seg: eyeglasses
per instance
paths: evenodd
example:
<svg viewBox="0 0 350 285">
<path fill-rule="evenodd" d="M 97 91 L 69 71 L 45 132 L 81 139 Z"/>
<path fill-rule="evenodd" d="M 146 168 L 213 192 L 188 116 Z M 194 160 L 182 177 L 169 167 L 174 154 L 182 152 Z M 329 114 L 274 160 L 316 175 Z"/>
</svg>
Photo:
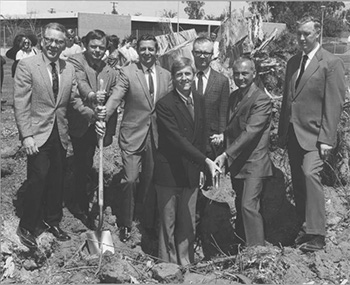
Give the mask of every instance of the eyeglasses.
<svg viewBox="0 0 350 285">
<path fill-rule="evenodd" d="M 51 38 L 45 37 L 44 38 L 45 44 L 49 44 L 50 46 L 54 41 L 56 45 L 60 45 L 61 46 L 65 44 L 65 41 L 63 40 L 59 40 Z"/>
<path fill-rule="evenodd" d="M 210 52 L 197 51 L 193 51 L 193 54 L 198 57 L 202 56 L 203 55 L 205 57 L 209 57 L 214 53 Z"/>
</svg>

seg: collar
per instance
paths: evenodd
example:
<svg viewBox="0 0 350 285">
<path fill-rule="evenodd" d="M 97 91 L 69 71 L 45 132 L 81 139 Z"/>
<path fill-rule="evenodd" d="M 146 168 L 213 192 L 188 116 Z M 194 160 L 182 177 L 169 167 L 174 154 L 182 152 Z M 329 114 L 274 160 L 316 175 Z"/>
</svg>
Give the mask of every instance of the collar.
<svg viewBox="0 0 350 285">
<path fill-rule="evenodd" d="M 202 71 L 205 78 L 209 78 L 210 72 L 210 67 L 207 67 L 206 69 Z M 197 75 L 199 71 L 199 69 L 196 73 L 196 78 L 197 76 Z"/>
<path fill-rule="evenodd" d="M 142 68 L 144 73 L 146 74 L 148 69 L 151 69 L 153 74 L 157 73 L 154 71 L 156 71 L 155 64 L 154 64 L 149 68 L 148 68 L 144 65 L 141 63 Z"/>
<path fill-rule="evenodd" d="M 310 52 L 307 54 L 305 54 L 303 51 L 302 56 L 307 55 L 308 56 L 308 60 L 311 60 L 313 58 L 320 47 L 320 45 L 317 41 L 317 44 L 315 48 Z"/>
<path fill-rule="evenodd" d="M 51 61 L 43 54 L 43 59 L 45 63 L 46 66 L 51 68 L 50 63 L 51 65 Z M 57 59 L 54 63 L 55 63 L 57 69 L 59 69 L 59 64 L 57 63 L 59 63 Z"/>
<path fill-rule="evenodd" d="M 187 96 L 183 95 L 177 88 L 175 88 L 181 99 L 186 105 L 187 103 Z M 192 100 L 193 103 L 193 97 L 192 92 L 191 92 L 188 97 L 190 97 Z"/>
</svg>

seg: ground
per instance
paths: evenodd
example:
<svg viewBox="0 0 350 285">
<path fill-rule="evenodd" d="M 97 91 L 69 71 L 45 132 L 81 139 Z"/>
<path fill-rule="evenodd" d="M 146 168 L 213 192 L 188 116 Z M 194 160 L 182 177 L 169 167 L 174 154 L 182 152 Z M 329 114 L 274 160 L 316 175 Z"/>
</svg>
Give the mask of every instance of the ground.
<svg viewBox="0 0 350 285">
<path fill-rule="evenodd" d="M 118 238 L 116 222 L 117 211 L 113 206 L 118 198 L 115 194 L 121 162 L 118 147 L 115 139 L 113 145 L 104 149 L 104 182 L 106 189 L 103 231 L 111 233 L 115 253 L 106 252 L 103 256 L 90 254 L 86 245 L 87 233 L 92 233 L 64 207 L 64 215 L 61 225 L 73 238 L 67 242 L 57 242 L 50 233 L 43 233 L 38 239 L 39 249 L 34 252 L 30 251 L 19 242 L 16 232 L 19 219 L 16 214 L 16 193 L 21 187 L 25 189 L 26 169 L 26 157 L 21 149 L 12 109 L 12 92 L 13 80 L 10 74 L 11 61 L 7 60 L 2 98 L 7 101 L 2 107 L 1 116 L 1 234 L 0 277 L 1 283 L 69 284 L 120 283 L 184 283 L 201 284 L 205 283 L 234 284 L 242 283 L 279 284 L 347 284 L 350 277 L 350 264 L 349 191 L 348 186 L 336 187 L 325 187 L 327 214 L 327 245 L 325 249 L 316 253 L 303 254 L 300 250 L 293 247 L 292 242 L 296 234 L 293 219 L 293 204 L 286 194 L 285 175 L 283 171 L 276 169 L 275 177 L 269 181 L 263 200 L 262 207 L 266 225 L 267 246 L 236 250 L 234 232 L 231 221 L 234 217 L 234 194 L 227 194 L 224 198 L 214 192 L 203 194 L 217 200 L 206 205 L 204 221 L 200 229 L 204 238 L 203 242 L 196 245 L 196 264 L 185 268 L 159 263 L 156 258 L 156 240 L 147 240 L 137 222 L 133 228 L 133 239 L 124 244 Z M 65 201 L 69 200 L 70 193 L 72 152 L 69 148 L 65 192 Z M 229 177 L 223 177 L 221 188 L 230 189 Z M 274 163 L 279 169 L 283 169 L 275 158 Z M 96 183 L 95 178 L 92 189 Z"/>
</svg>

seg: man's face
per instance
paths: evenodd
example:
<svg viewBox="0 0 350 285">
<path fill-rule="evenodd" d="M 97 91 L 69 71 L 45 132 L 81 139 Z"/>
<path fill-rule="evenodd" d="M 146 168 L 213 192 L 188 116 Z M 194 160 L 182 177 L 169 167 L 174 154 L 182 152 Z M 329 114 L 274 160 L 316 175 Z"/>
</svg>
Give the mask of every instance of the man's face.
<svg viewBox="0 0 350 285">
<path fill-rule="evenodd" d="M 102 60 L 103 57 L 105 53 L 107 45 L 107 42 L 106 38 L 101 38 L 103 39 L 94 39 L 90 40 L 86 47 L 86 54 L 89 59 L 94 62 L 98 62 L 98 61 Z"/>
<path fill-rule="evenodd" d="M 303 52 L 304 51 L 307 54 L 313 50 L 316 46 L 320 35 L 320 31 L 316 30 L 314 26 L 314 22 L 310 21 L 299 26 L 297 30 L 297 38 L 299 46 Z"/>
<path fill-rule="evenodd" d="M 144 65 L 149 68 L 156 62 L 156 54 L 157 52 L 156 47 L 156 43 L 152 40 L 147 40 L 145 41 L 141 41 L 139 44 L 138 51 L 140 62 Z"/>
<path fill-rule="evenodd" d="M 194 77 L 194 73 L 191 66 L 185 66 L 184 68 L 179 70 L 174 74 L 173 79 L 174 84 L 175 88 L 179 90 L 182 94 L 187 95 L 190 93 L 192 84 Z"/>
<path fill-rule="evenodd" d="M 61 53 L 65 48 L 65 42 L 66 38 L 64 33 L 60 31 L 53 29 L 47 29 L 45 32 L 44 37 L 42 40 L 41 44 L 42 46 L 42 50 L 44 54 L 49 60 L 53 62 L 57 60 L 59 57 Z"/>
<path fill-rule="evenodd" d="M 194 57 L 195 67 L 196 65 L 197 70 L 201 70 L 202 71 L 208 68 L 210 64 L 213 52 L 213 43 L 209 41 L 206 41 L 202 43 L 196 43 L 193 48 L 192 53 Z"/>
<path fill-rule="evenodd" d="M 233 75 L 234 81 L 236 85 L 239 89 L 248 89 L 255 79 L 256 73 L 251 62 L 249 61 L 244 61 L 238 63 L 233 66 Z"/>
</svg>

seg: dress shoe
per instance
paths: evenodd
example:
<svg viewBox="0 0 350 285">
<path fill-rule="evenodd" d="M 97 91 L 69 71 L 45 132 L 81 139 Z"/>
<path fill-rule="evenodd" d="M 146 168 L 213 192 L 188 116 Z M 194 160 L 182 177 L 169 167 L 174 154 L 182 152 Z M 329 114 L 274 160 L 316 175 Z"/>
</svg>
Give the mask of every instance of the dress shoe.
<svg viewBox="0 0 350 285">
<path fill-rule="evenodd" d="M 30 249 L 34 249 L 37 248 L 37 245 L 35 237 L 30 231 L 22 227 L 18 226 L 17 230 L 16 232 L 20 239 L 21 243 Z"/>
<path fill-rule="evenodd" d="M 38 237 L 43 233 L 51 227 L 44 221 L 40 221 L 36 228 L 35 229 L 34 234 L 37 238 Z"/>
<path fill-rule="evenodd" d="M 314 251 L 322 250 L 325 246 L 325 237 L 321 235 L 313 235 L 312 234 L 313 238 L 306 242 L 302 244 L 299 248 L 301 251 L 306 252 L 316 252 Z"/>
<path fill-rule="evenodd" d="M 295 245 L 297 245 L 297 246 L 305 243 L 309 241 L 313 238 L 314 238 L 314 235 L 308 234 L 303 230 L 301 230 L 298 234 L 295 240 Z"/>
<path fill-rule="evenodd" d="M 121 227 L 119 232 L 119 236 L 121 241 L 124 242 L 128 241 L 131 237 L 131 229 L 128 227 Z"/>
<path fill-rule="evenodd" d="M 58 226 L 49 226 L 51 227 L 47 230 L 55 236 L 57 240 L 62 241 L 66 241 L 71 239 L 69 235 L 65 232 Z"/>
</svg>

